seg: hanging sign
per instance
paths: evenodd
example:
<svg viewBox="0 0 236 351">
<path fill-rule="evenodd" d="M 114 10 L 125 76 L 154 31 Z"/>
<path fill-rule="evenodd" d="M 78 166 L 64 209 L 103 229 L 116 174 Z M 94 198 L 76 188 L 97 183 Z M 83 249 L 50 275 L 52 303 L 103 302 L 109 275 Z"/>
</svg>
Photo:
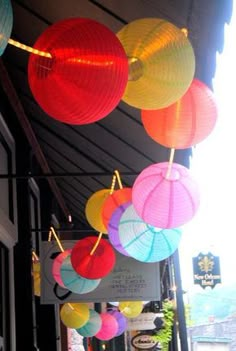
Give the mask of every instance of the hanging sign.
<svg viewBox="0 0 236 351">
<path fill-rule="evenodd" d="M 209 287 L 214 288 L 216 284 L 221 283 L 220 265 L 218 256 L 214 256 L 211 252 L 206 253 L 208 254 L 199 253 L 198 257 L 193 257 L 193 270 L 194 284 L 198 284 L 203 288 Z"/>
<path fill-rule="evenodd" d="M 128 318 L 127 323 L 127 330 L 151 330 L 156 329 L 156 327 L 155 322 L 157 318 L 163 318 L 163 313 L 158 313 L 148 312 L 146 313 L 142 313 L 138 316 L 134 318 Z"/>
<path fill-rule="evenodd" d="M 134 336 L 131 340 L 131 345 L 137 350 L 156 350 L 157 344 L 158 346 L 158 341 L 155 341 L 152 337 L 152 335 L 148 334 L 141 333 Z"/>
<path fill-rule="evenodd" d="M 66 289 L 59 286 L 53 277 L 52 272 L 52 268 L 53 260 L 60 252 L 55 241 L 47 242 L 41 242 L 40 252 L 41 272 L 41 296 L 40 300 L 42 304 L 52 304 L 70 302 L 97 302 L 120 301 L 156 301 L 160 300 L 160 280 L 159 263 L 144 263 L 116 252 L 116 263 L 114 269 L 109 275 L 102 279 L 97 288 L 91 292 L 83 294 L 75 294 Z M 77 241 L 75 240 L 65 240 L 60 242 L 64 249 L 71 249 Z"/>
</svg>

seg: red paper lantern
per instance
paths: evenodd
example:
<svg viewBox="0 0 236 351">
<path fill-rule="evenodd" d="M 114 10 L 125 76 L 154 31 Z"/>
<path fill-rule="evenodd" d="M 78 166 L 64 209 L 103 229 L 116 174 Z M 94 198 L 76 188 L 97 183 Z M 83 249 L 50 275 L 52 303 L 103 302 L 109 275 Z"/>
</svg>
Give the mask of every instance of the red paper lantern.
<svg viewBox="0 0 236 351">
<path fill-rule="evenodd" d="M 110 273 L 113 268 L 115 264 L 116 259 L 114 250 L 110 243 L 107 240 L 103 239 L 100 240 L 99 244 L 93 254 L 91 253 L 98 239 L 97 237 L 88 237 L 78 241 L 73 248 L 71 254 L 71 263 L 75 271 L 82 277 L 89 279 L 99 279 L 104 277 Z"/>
<path fill-rule="evenodd" d="M 55 23 L 43 32 L 36 42 L 34 48 L 51 54 L 51 58 L 31 54 L 29 59 L 28 74 L 30 88 L 34 97 L 43 110 L 52 117 L 62 122 L 73 124 L 85 124 L 94 122 L 108 115 L 119 103 L 125 89 L 128 79 L 128 60 L 122 45 L 114 33 L 104 25 L 87 18 L 71 18 Z"/>
<path fill-rule="evenodd" d="M 205 84 L 195 78 L 190 87 L 180 100 L 173 104 L 165 108 L 156 110 L 142 110 L 141 116 L 144 128 L 150 137 L 160 144 L 171 148 L 182 149 L 190 147 L 200 142 L 210 134 L 215 125 L 217 117 L 217 108 L 215 99 L 212 92 Z"/>
<path fill-rule="evenodd" d="M 174 163 L 172 165 L 170 175 L 167 176 L 169 168 L 169 162 L 162 162 L 164 163 L 153 164 L 142 171 L 136 179 L 133 186 L 132 195 L 132 199 L 133 205 L 137 213 L 146 223 L 159 228 L 177 228 L 191 220 L 199 207 L 200 197 L 198 186 L 187 168 L 181 165 Z"/>
<path fill-rule="evenodd" d="M 132 189 L 130 188 L 123 188 L 115 191 L 112 194 L 108 196 L 103 205 L 102 210 L 102 217 L 103 223 L 106 228 L 108 228 L 108 224 L 114 211 L 121 205 L 130 201 L 131 201 L 132 195 Z"/>
</svg>

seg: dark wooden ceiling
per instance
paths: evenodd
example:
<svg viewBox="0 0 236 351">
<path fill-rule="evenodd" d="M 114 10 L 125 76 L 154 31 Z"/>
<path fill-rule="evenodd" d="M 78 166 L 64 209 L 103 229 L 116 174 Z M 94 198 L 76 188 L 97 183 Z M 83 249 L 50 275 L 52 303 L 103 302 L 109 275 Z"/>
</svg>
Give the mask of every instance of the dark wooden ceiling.
<svg viewBox="0 0 236 351">
<path fill-rule="evenodd" d="M 140 111 L 129 106 L 123 102 L 108 116 L 100 121 L 92 124 L 80 126 L 68 125 L 58 122 L 45 114 L 35 101 L 30 91 L 27 76 L 27 67 L 29 54 L 8 45 L 2 59 L 24 109 L 26 116 L 41 147 L 52 173 L 59 176 L 54 178 L 68 210 L 79 228 L 89 228 L 84 214 L 84 210 L 87 199 L 96 191 L 105 188 L 110 187 L 112 174 L 116 168 L 120 172 L 124 186 L 132 186 L 135 177 L 146 167 L 151 164 L 168 160 L 170 151 L 150 139 L 147 135 L 140 120 Z M 196 70 L 195 77 L 201 80 L 210 86 L 216 69 L 216 53 L 222 51 L 224 40 L 224 24 L 229 22 L 232 10 L 232 0 L 178 0 L 103 0 L 99 1 L 87 0 L 39 0 L 17 0 L 12 1 L 14 21 L 11 37 L 25 44 L 32 46 L 43 31 L 52 24 L 62 19 L 73 17 L 87 17 L 98 21 L 104 24 L 116 33 L 126 24 L 138 18 L 153 17 L 166 19 L 181 28 L 186 26 L 189 31 L 189 37 L 194 49 L 196 60 Z M 183 150 L 175 152 L 175 162 L 189 166 L 189 158 L 192 150 Z"/>
</svg>

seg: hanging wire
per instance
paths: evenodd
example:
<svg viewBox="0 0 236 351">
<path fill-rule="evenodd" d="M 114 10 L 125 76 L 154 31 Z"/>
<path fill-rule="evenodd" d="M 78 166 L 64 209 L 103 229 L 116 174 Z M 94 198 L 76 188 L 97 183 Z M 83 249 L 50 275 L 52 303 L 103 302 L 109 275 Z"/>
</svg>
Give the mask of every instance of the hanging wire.
<svg viewBox="0 0 236 351">
<path fill-rule="evenodd" d="M 102 238 L 103 233 L 101 232 L 100 232 L 97 240 L 92 250 L 91 249 L 90 255 L 92 256 L 96 250 Z"/>
<path fill-rule="evenodd" d="M 113 175 L 112 180 L 111 186 L 110 189 L 110 195 L 113 194 L 115 187 L 116 183 L 116 179 L 117 179 L 116 175 Z"/>
<path fill-rule="evenodd" d="M 16 47 L 28 52 L 34 54 L 45 57 L 52 58 L 52 56 L 49 52 L 45 52 L 31 47 L 21 43 L 18 41 L 14 40 L 10 38 L 9 37 L 8 44 L 9 44 Z"/>
<path fill-rule="evenodd" d="M 173 163 L 174 160 L 175 148 L 171 148 L 169 161 L 168 166 L 167 172 L 165 178 L 168 179 L 169 179 L 170 176 Z"/>
<path fill-rule="evenodd" d="M 120 175 L 118 170 L 114 170 L 116 171 L 114 172 L 118 182 L 119 188 L 122 189 L 123 187 L 121 180 Z"/>
<path fill-rule="evenodd" d="M 53 235 L 62 253 L 63 252 L 65 251 L 55 231 L 53 227 L 50 227 L 49 235 L 48 237 L 48 241 L 50 242 L 52 238 L 52 234 Z"/>
<path fill-rule="evenodd" d="M 39 261 L 39 258 L 33 249 L 32 254 L 32 260 L 35 261 Z"/>
</svg>

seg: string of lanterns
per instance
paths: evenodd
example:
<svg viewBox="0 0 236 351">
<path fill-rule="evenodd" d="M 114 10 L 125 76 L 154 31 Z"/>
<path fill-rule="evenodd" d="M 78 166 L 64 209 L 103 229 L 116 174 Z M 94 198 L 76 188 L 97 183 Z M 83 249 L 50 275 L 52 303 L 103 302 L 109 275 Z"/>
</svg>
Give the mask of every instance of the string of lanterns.
<svg viewBox="0 0 236 351">
<path fill-rule="evenodd" d="M 200 206 L 200 193 L 196 182 L 187 168 L 174 162 L 175 149 L 190 148 L 203 140 L 213 131 L 217 118 L 217 107 L 212 91 L 202 82 L 195 78 L 195 59 L 194 52 L 186 32 L 165 20 L 152 18 L 138 19 L 126 25 L 116 34 L 105 26 L 91 19 L 85 18 L 71 18 L 60 21 L 50 26 L 40 35 L 33 48 L 21 45 L 10 38 L 13 20 L 11 4 L 8 0 L 0 1 L 0 55 L 2 55 L 8 43 L 29 51 L 28 78 L 30 89 L 39 106 L 51 117 L 63 123 L 79 125 L 93 123 L 109 115 L 114 110 L 121 100 L 139 110 L 144 129 L 153 140 L 171 150 L 169 161 L 150 165 L 139 174 L 131 188 L 123 188 L 118 171 L 113 176 L 111 188 L 99 190 L 88 199 L 85 209 L 85 215 L 90 226 L 100 233 L 98 237 L 89 237 L 78 241 L 71 250 L 61 249 L 61 253 L 53 262 L 53 276 L 59 285 L 78 294 L 83 294 L 96 289 L 102 279 L 112 271 L 115 265 L 115 250 L 142 262 L 158 262 L 167 258 L 177 249 L 181 238 L 181 227 L 192 219 Z M 142 312 L 142 303 L 135 301 L 132 309 L 132 302 L 124 302 L 119 305 L 119 312 L 98 314 L 88 308 L 86 304 L 64 304 L 61 310 L 61 319 L 67 327 L 76 329 L 82 335 L 87 336 L 91 333 L 102 340 L 107 340 L 117 335 L 119 328 L 117 314 L 129 317 Z M 35 265 L 34 275 L 38 279 L 40 267 Z M 115 181 L 119 182 L 119 189 L 115 190 Z M 103 234 L 108 234 L 105 240 Z"/>
</svg>

